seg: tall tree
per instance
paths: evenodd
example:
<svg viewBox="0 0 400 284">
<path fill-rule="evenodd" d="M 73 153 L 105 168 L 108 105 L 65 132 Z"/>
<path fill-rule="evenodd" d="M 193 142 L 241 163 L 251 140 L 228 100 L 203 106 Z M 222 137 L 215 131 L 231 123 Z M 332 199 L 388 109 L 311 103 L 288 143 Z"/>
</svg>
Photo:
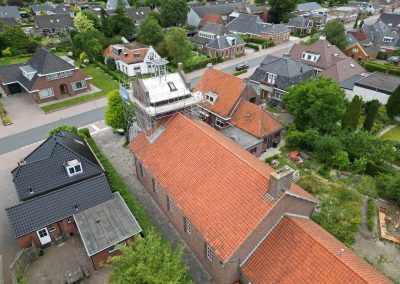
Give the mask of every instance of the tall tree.
<svg viewBox="0 0 400 284">
<path fill-rule="evenodd" d="M 74 53 L 79 54 L 83 51 L 88 55 L 90 59 L 95 60 L 100 58 L 104 49 L 108 42 L 103 33 L 95 29 L 92 29 L 87 31 L 78 33 L 73 36 L 72 42 L 76 52 Z"/>
<path fill-rule="evenodd" d="M 84 31 L 84 32 L 94 28 L 94 24 L 83 12 L 79 12 L 74 19 L 74 25 L 76 29 L 80 32 Z"/>
<path fill-rule="evenodd" d="M 160 15 L 161 25 L 164 27 L 180 26 L 184 24 L 186 20 L 188 11 L 189 11 L 189 8 L 186 1 L 184 0 L 164 0 L 161 5 L 160 11 Z"/>
<path fill-rule="evenodd" d="M 114 129 L 122 129 L 126 130 L 126 122 L 124 114 L 124 109 L 123 105 L 124 103 L 120 95 L 118 90 L 111 90 L 107 95 L 107 106 L 105 110 L 105 123 L 109 126 Z"/>
<path fill-rule="evenodd" d="M 30 40 L 30 39 L 26 33 L 19 27 L 12 27 L 6 26 L 1 36 L 2 40 L 3 43 L 5 47 L 10 47 L 12 51 L 13 54 L 17 54 L 24 50 L 27 46 Z"/>
<path fill-rule="evenodd" d="M 111 272 L 110 277 L 111 283 L 183 283 L 181 284 L 191 283 L 191 281 L 187 276 L 187 272 L 182 260 L 183 256 L 183 250 L 181 246 L 175 251 L 153 231 L 149 231 L 144 238 L 138 238 L 134 243 L 127 246 L 122 246 L 117 248 L 123 253 L 121 255 L 112 257 L 110 265 Z"/>
<path fill-rule="evenodd" d="M 396 89 L 389 97 L 388 101 L 386 105 L 387 114 L 389 118 L 393 118 L 398 115 L 400 114 L 400 86 L 396 88 Z"/>
<path fill-rule="evenodd" d="M 80 12 L 83 13 L 93 24 L 94 28 L 98 29 L 99 31 L 101 28 L 101 22 L 97 15 L 91 10 L 87 9 Z"/>
<path fill-rule="evenodd" d="M 163 31 L 161 27 L 153 16 L 147 15 L 141 22 L 139 30 L 136 36 L 138 41 L 144 44 L 149 45 L 156 46 L 163 40 L 164 36 L 164 35 Z"/>
<path fill-rule="evenodd" d="M 269 0 L 268 3 L 271 8 L 270 9 L 268 13 L 268 15 L 272 22 L 276 23 L 280 23 L 287 15 L 294 11 L 297 5 L 297 0 L 284 0 L 286 1 L 278 0 Z"/>
<path fill-rule="evenodd" d="M 343 24 L 337 20 L 335 20 L 329 22 L 325 24 L 324 31 L 327 40 L 331 43 L 335 45 L 342 50 L 346 48 L 348 44 L 347 39 L 345 28 Z"/>
<path fill-rule="evenodd" d="M 345 95 L 339 84 L 332 80 L 331 78 L 317 77 L 300 83 L 300 84 L 290 87 L 287 93 L 283 97 L 283 102 L 288 111 L 296 117 L 294 121 L 299 130 L 304 130 L 311 127 L 322 131 L 328 131 L 336 128 L 337 123 L 342 117 L 345 106 Z"/>
<path fill-rule="evenodd" d="M 191 50 L 192 52 L 192 46 L 187 37 L 186 31 L 182 28 L 173 28 L 167 35 L 165 40 L 168 53 L 171 63 L 175 65 L 180 62 L 184 62 L 189 59 L 192 55 Z"/>
<path fill-rule="evenodd" d="M 359 96 L 355 96 L 347 107 L 342 119 L 342 129 L 352 130 L 352 131 L 356 130 L 359 122 L 361 106 L 362 104 L 362 100 Z"/>
<path fill-rule="evenodd" d="M 107 18 L 106 23 L 107 27 L 103 27 L 103 31 L 107 36 L 111 37 L 115 35 L 121 35 L 127 38 L 132 38 L 136 30 L 133 20 L 127 16 L 124 6 L 118 5 L 115 11 L 115 15 L 110 16 L 112 17 Z"/>
<path fill-rule="evenodd" d="M 380 104 L 379 101 L 375 100 L 374 100 L 369 103 L 369 104 L 365 120 L 363 124 L 363 129 L 367 131 L 370 131 L 372 128 L 374 124 L 374 122 L 377 116 Z"/>
</svg>

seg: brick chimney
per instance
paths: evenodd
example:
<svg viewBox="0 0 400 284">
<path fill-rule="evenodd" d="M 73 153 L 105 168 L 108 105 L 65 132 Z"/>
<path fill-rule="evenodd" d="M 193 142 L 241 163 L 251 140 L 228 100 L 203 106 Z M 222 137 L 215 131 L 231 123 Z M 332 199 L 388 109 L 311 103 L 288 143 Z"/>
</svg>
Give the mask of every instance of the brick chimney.
<svg viewBox="0 0 400 284">
<path fill-rule="evenodd" d="M 290 189 L 291 184 L 293 177 L 294 170 L 287 166 L 285 166 L 275 171 L 270 174 L 269 186 L 267 192 L 268 195 L 275 199 L 283 192 Z"/>
</svg>

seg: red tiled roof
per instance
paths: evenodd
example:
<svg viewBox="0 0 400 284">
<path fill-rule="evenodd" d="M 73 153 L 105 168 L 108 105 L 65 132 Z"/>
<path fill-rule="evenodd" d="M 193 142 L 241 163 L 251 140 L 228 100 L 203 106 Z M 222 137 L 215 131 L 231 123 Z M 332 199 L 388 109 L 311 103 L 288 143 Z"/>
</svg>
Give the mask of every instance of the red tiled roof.
<svg viewBox="0 0 400 284">
<path fill-rule="evenodd" d="M 205 26 L 207 22 L 208 23 L 213 23 L 217 24 L 224 25 L 224 21 L 221 15 L 217 14 L 209 13 L 205 13 L 205 14 L 199 24 L 200 29 L 201 28 Z"/>
<path fill-rule="evenodd" d="M 360 29 L 361 30 L 349 31 L 348 34 L 350 34 L 360 42 L 361 41 L 365 40 L 367 38 L 364 32 Z"/>
<path fill-rule="evenodd" d="M 194 90 L 195 92 L 200 91 L 204 93 L 209 92 L 213 92 L 219 95 L 215 103 L 211 103 L 207 102 L 203 104 L 204 107 L 217 114 L 223 117 L 228 117 L 245 88 L 245 84 L 243 80 L 232 75 L 216 69 L 212 68 L 213 69 L 206 70 L 201 77 Z"/>
<path fill-rule="evenodd" d="M 329 233 L 311 220 L 302 218 L 292 217 L 285 216 L 266 239 L 242 267 L 242 271 L 252 283 L 361 283 L 389 283 L 391 282 Z"/>
<path fill-rule="evenodd" d="M 204 122 L 193 120 L 179 113 L 173 116 L 165 126 L 165 129 L 153 143 L 149 142 L 144 133 L 140 133 L 135 140 L 130 143 L 129 147 L 136 157 L 164 189 L 166 193 L 200 233 L 222 261 L 227 261 L 274 205 L 278 203 L 283 195 L 274 201 L 265 198 L 265 194 L 268 187 L 270 173 L 274 170 Z M 291 193 L 307 198 L 307 193 L 300 188 L 291 188 Z"/>
<path fill-rule="evenodd" d="M 111 57 L 111 58 L 120 60 L 127 64 L 129 64 L 143 62 L 149 49 L 149 48 L 143 45 L 139 44 L 120 44 L 116 45 L 111 45 L 106 48 L 103 52 L 103 56 L 107 57 Z M 122 51 L 121 51 L 120 55 L 115 54 L 112 52 L 113 48 L 113 46 L 118 46 L 122 47 Z M 137 53 L 140 56 L 136 56 Z"/>
<path fill-rule="evenodd" d="M 258 138 L 262 138 L 269 135 L 274 133 L 282 129 L 282 125 L 268 113 L 265 110 L 254 104 L 244 100 L 240 100 L 232 115 L 231 122 L 233 125 Z"/>
</svg>

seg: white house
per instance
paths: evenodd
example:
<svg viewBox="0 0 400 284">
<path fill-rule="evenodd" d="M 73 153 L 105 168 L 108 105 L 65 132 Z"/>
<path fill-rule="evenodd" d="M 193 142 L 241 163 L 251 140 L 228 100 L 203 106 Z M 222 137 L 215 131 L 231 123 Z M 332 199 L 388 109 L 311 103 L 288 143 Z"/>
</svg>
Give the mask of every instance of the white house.
<svg viewBox="0 0 400 284">
<path fill-rule="evenodd" d="M 143 74 L 148 74 L 154 72 L 154 66 L 152 61 L 161 57 L 157 53 L 152 46 L 146 46 L 141 44 L 137 42 L 132 43 L 114 44 L 109 46 L 104 50 L 103 54 L 107 63 L 107 58 L 111 58 L 115 60 L 116 68 L 118 70 L 130 77 L 135 76 L 137 71 L 139 71 Z"/>
</svg>

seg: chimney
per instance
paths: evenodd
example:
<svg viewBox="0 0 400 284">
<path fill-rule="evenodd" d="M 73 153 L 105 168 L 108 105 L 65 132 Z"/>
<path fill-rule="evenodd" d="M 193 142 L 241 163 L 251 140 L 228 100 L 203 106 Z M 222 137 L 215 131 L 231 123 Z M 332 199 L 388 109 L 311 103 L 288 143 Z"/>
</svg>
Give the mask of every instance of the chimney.
<svg viewBox="0 0 400 284">
<path fill-rule="evenodd" d="M 178 71 L 183 71 L 183 63 L 179 62 L 178 65 Z"/>
<path fill-rule="evenodd" d="M 283 58 L 290 58 L 290 53 L 286 52 L 284 53 L 283 54 Z"/>
<path fill-rule="evenodd" d="M 285 166 L 275 171 L 270 174 L 269 186 L 267 192 L 268 195 L 275 199 L 283 192 L 286 190 L 290 189 L 294 171 L 293 169 L 287 166 Z"/>
<path fill-rule="evenodd" d="M 136 77 L 137 79 L 142 78 L 141 70 L 137 70 L 136 73 Z"/>
</svg>

